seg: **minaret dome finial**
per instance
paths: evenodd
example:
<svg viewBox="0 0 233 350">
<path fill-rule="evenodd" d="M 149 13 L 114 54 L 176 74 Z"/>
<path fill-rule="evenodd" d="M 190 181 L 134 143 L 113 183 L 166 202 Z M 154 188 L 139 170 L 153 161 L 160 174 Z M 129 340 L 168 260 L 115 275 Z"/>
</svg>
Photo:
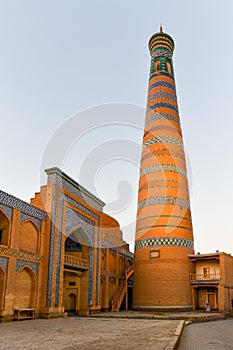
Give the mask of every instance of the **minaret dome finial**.
<svg viewBox="0 0 233 350">
<path fill-rule="evenodd" d="M 160 26 L 160 33 L 163 33 L 162 23 Z"/>
</svg>

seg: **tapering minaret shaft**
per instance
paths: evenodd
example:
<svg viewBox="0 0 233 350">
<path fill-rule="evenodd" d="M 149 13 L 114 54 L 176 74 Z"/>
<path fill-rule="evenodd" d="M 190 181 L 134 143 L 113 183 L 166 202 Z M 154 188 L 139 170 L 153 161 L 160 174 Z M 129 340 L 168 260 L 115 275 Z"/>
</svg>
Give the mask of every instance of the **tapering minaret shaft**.
<svg viewBox="0 0 233 350">
<path fill-rule="evenodd" d="M 189 263 L 188 254 L 193 254 L 193 239 L 187 175 L 181 128 L 177 100 L 172 58 L 174 47 L 174 43 L 171 37 L 163 32 L 161 26 L 160 32 L 153 35 L 149 42 L 149 46 L 151 57 L 151 65 L 148 92 L 147 109 L 141 159 L 141 168 L 139 185 L 137 223 L 135 242 L 135 267 L 133 301 L 133 309 L 191 309 L 191 291 L 189 281 Z"/>
</svg>

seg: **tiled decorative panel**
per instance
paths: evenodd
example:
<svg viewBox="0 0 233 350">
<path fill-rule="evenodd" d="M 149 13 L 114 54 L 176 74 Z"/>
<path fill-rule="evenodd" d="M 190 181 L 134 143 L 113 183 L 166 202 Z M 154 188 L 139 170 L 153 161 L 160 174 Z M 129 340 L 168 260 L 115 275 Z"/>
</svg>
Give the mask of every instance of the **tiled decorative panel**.
<svg viewBox="0 0 233 350">
<path fill-rule="evenodd" d="M 31 263 L 24 261 L 17 260 L 16 267 L 16 271 L 17 271 L 23 267 L 27 267 L 27 266 L 31 268 L 35 273 L 38 277 L 38 264 L 32 263 Z"/>
<path fill-rule="evenodd" d="M 12 220 L 12 210 L 13 212 L 12 208 L 2 204 L 0 204 L 0 208 L 3 209 L 4 212 L 6 213 L 10 220 Z"/>
<path fill-rule="evenodd" d="M 157 196 L 156 197 L 152 197 L 139 201 L 138 205 L 138 209 L 140 209 L 144 207 L 156 205 L 166 205 L 170 204 L 182 207 L 183 208 L 189 209 L 190 205 L 189 201 L 185 200 L 181 198 L 169 197 L 170 196 L 165 197 L 161 197 Z"/>
<path fill-rule="evenodd" d="M 20 220 L 21 223 L 27 220 L 29 220 L 33 221 L 39 230 L 41 229 L 41 220 L 33 217 L 27 214 L 23 213 L 21 213 Z"/>
<path fill-rule="evenodd" d="M 17 198 L 11 195 L 0 190 L 0 203 L 12 208 L 19 210 L 22 212 L 32 216 L 39 219 L 44 220 L 46 219 L 46 212 L 36 207 Z"/>
<path fill-rule="evenodd" d="M 59 184 L 65 190 L 69 192 L 75 196 L 91 206 L 92 207 L 100 211 L 104 210 L 103 209 L 104 203 L 85 189 L 74 180 L 57 168 L 53 168 L 45 170 L 48 175 L 48 184 L 50 183 L 55 184 Z"/>
<path fill-rule="evenodd" d="M 180 167 L 170 164 L 156 164 L 154 165 L 153 165 L 143 169 L 141 172 L 140 177 L 141 177 L 147 174 L 155 172 L 167 171 L 168 172 L 175 172 L 180 174 L 184 176 L 185 177 L 187 177 L 187 174 L 185 170 Z"/>
<path fill-rule="evenodd" d="M 6 273 L 8 263 L 8 259 L 6 258 L 0 257 L 0 264 Z"/>
<path fill-rule="evenodd" d="M 137 241 L 135 245 L 135 249 L 152 247 L 155 246 L 163 246 L 178 247 L 194 249 L 193 241 L 185 239 L 173 237 L 157 237 L 155 238 L 148 238 L 143 240 Z"/>
<path fill-rule="evenodd" d="M 154 137 L 143 143 L 143 148 L 145 148 L 151 145 L 158 143 L 168 143 L 175 144 L 181 148 L 183 149 L 183 143 L 175 138 L 168 136 L 156 136 L 158 137 Z"/>
<path fill-rule="evenodd" d="M 174 122 L 179 125 L 180 125 L 180 123 L 179 118 L 178 118 L 171 114 L 161 112 L 159 113 L 155 113 L 151 115 L 146 119 L 145 124 L 146 126 L 152 122 L 163 120 L 173 121 Z M 152 109 L 151 109 L 151 110 L 155 111 Z"/>
</svg>

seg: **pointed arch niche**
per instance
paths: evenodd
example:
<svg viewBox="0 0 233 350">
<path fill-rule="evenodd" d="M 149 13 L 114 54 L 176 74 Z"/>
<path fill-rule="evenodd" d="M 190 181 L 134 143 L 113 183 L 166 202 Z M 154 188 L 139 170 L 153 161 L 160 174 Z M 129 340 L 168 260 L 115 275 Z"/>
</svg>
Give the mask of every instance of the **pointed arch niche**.
<svg viewBox="0 0 233 350">
<path fill-rule="evenodd" d="M 36 283 L 37 279 L 36 275 L 33 270 L 29 267 L 26 266 L 18 270 L 16 274 L 15 282 L 14 303 L 14 309 L 21 308 L 25 309 L 26 308 L 34 308 L 35 306 L 36 294 Z"/>
<path fill-rule="evenodd" d="M 22 222 L 20 226 L 19 239 L 19 249 L 31 251 L 36 252 L 38 252 L 38 247 L 39 233 L 38 229 L 34 223 L 32 221 L 28 220 L 23 222 Z"/>
<path fill-rule="evenodd" d="M 3 309 L 4 296 L 5 280 L 5 272 L 0 264 L 0 313 Z"/>
<path fill-rule="evenodd" d="M 0 244 L 3 245 L 8 245 L 9 243 L 9 231 L 10 225 L 9 220 L 6 214 L 0 209 Z"/>
</svg>

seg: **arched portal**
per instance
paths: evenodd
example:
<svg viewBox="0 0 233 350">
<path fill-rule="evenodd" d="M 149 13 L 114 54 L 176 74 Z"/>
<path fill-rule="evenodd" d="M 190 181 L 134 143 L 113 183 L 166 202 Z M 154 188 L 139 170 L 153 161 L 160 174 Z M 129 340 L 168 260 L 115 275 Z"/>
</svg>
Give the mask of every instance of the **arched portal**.
<svg viewBox="0 0 233 350">
<path fill-rule="evenodd" d="M 64 261 L 64 268 L 63 291 L 63 304 L 65 308 L 66 312 L 70 313 L 77 312 L 82 307 L 87 307 L 88 295 L 89 270 L 90 262 L 90 251 L 91 249 L 89 240 L 88 235 L 82 227 L 78 227 L 71 232 L 65 240 L 64 245 L 65 256 Z"/>
</svg>

